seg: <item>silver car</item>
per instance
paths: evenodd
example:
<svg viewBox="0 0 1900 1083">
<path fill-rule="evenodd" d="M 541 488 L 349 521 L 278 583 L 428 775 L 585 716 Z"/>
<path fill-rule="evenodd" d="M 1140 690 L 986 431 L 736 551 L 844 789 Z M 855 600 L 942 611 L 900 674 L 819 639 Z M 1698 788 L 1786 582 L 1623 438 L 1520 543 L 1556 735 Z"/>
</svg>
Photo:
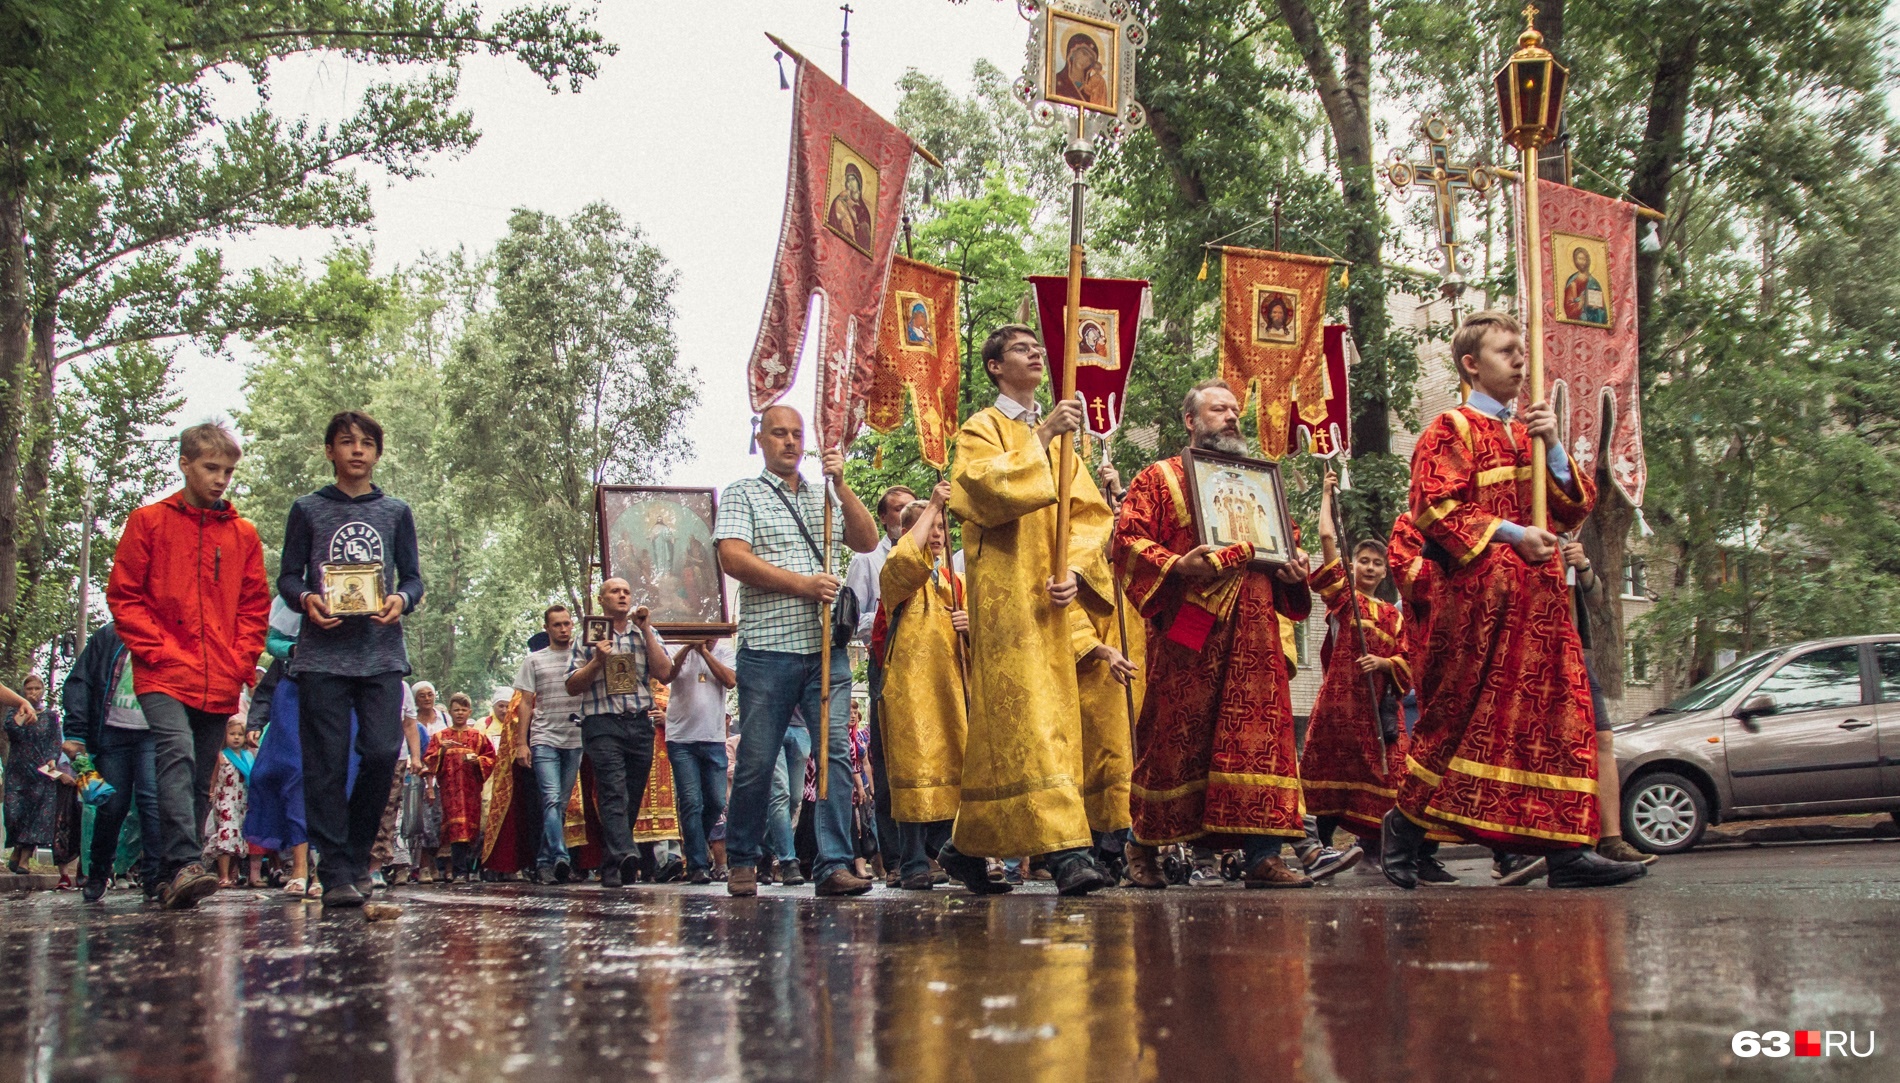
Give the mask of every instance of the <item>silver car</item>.
<svg viewBox="0 0 1900 1083">
<path fill-rule="evenodd" d="M 1745 819 L 1900 810 L 1900 635 L 1817 640 L 1751 654 L 1698 685 L 1672 703 L 1637 720 L 1614 727 L 1614 750 L 1622 786 L 1622 833 L 1633 846 L 1653 854 L 1679 853 L 1694 846 L 1710 823 Z"/>
</svg>

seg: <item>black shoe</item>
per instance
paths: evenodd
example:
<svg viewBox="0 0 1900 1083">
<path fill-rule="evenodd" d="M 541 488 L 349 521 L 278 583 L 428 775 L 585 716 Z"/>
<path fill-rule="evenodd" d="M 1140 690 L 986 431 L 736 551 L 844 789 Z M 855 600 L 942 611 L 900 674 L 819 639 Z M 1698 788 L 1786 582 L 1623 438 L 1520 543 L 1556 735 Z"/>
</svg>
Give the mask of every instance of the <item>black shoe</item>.
<svg viewBox="0 0 1900 1083">
<path fill-rule="evenodd" d="M 899 889 L 913 891 L 931 891 L 934 886 L 932 874 L 928 870 L 900 878 L 898 885 Z"/>
<path fill-rule="evenodd" d="M 654 883 L 670 883 L 682 880 L 685 876 L 685 865 L 683 859 L 675 855 L 669 855 L 659 866 L 653 878 Z"/>
<path fill-rule="evenodd" d="M 1608 886 L 1624 883 L 1647 875 L 1647 866 L 1639 862 L 1620 862 L 1604 857 L 1588 846 L 1554 853 L 1545 858 L 1549 868 L 1548 881 L 1552 888 L 1575 888 Z"/>
<path fill-rule="evenodd" d="M 777 862 L 770 858 L 761 858 L 755 872 L 755 882 L 757 886 L 771 886 L 776 883 L 776 872 Z"/>
<path fill-rule="evenodd" d="M 1387 880 L 1396 886 L 1409 890 L 1416 889 L 1419 879 L 1419 851 L 1425 840 L 1425 830 L 1395 808 L 1386 813 L 1382 821 L 1381 844 L 1381 868 Z"/>
<path fill-rule="evenodd" d="M 365 895 L 352 883 L 344 883 L 324 888 L 321 899 L 322 905 L 327 908 L 360 908 L 367 901 Z"/>
<path fill-rule="evenodd" d="M 693 868 L 688 875 L 687 880 L 690 884 L 699 885 L 705 885 L 713 881 L 709 870 L 705 868 Z"/>
<path fill-rule="evenodd" d="M 991 881 L 988 876 L 988 865 L 984 859 L 962 854 L 947 844 L 938 855 L 939 864 L 945 873 L 962 884 L 974 894 L 985 895 L 1006 893 L 1014 888 L 1012 884 Z"/>
<path fill-rule="evenodd" d="M 601 885 L 603 889 L 620 889 L 623 885 L 621 863 L 609 861 L 601 867 Z"/>
<path fill-rule="evenodd" d="M 1441 861 L 1434 855 L 1421 855 L 1418 861 L 1416 876 L 1419 883 L 1424 884 L 1442 885 L 1460 883 L 1459 878 L 1449 872 Z"/>
<path fill-rule="evenodd" d="M 641 858 L 638 854 L 630 854 L 619 863 L 619 876 L 622 886 L 630 886 L 638 882 Z"/>
<path fill-rule="evenodd" d="M 1100 889 L 1113 886 L 1114 882 L 1105 871 L 1082 851 L 1058 858 L 1045 859 L 1050 868 L 1060 896 L 1079 897 Z"/>
<path fill-rule="evenodd" d="M 107 892 L 109 881 L 108 877 L 101 873 L 91 873 L 86 877 L 82 889 L 82 897 L 85 902 L 92 903 L 99 902 Z"/>
<path fill-rule="evenodd" d="M 796 858 L 778 861 L 776 871 L 778 883 L 784 886 L 796 886 L 804 884 L 806 880 L 801 864 Z"/>
<path fill-rule="evenodd" d="M 573 875 L 572 865 L 568 859 L 562 858 L 556 861 L 552 868 L 552 883 L 567 883 L 572 879 Z"/>
<path fill-rule="evenodd" d="M 1546 858 L 1519 854 L 1504 854 L 1494 858 L 1494 872 L 1501 886 L 1518 886 L 1546 876 L 1548 869 Z"/>
</svg>

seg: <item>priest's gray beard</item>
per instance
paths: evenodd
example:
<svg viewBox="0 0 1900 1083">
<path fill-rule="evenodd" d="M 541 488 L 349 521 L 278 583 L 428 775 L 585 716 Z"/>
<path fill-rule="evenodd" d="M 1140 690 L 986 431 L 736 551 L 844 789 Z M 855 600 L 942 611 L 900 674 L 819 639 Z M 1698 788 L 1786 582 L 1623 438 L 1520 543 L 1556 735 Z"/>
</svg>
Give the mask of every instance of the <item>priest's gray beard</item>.
<svg viewBox="0 0 1900 1083">
<path fill-rule="evenodd" d="M 1192 442 L 1193 447 L 1200 450 L 1209 450 L 1243 456 L 1248 455 L 1250 450 L 1245 439 L 1239 433 L 1237 429 L 1203 431 L 1197 427 L 1193 433 Z"/>
</svg>

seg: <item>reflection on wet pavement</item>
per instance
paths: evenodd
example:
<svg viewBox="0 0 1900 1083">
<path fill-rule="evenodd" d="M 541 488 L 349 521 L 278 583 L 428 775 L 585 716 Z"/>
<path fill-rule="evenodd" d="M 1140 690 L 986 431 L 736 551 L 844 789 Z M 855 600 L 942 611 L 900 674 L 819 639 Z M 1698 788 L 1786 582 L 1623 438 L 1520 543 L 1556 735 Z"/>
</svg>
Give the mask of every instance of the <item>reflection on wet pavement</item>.
<svg viewBox="0 0 1900 1083">
<path fill-rule="evenodd" d="M 1888 1003 L 1900 1002 L 1900 866 L 1892 843 L 1702 853 L 1671 861 L 1635 888 L 1581 893 L 1490 888 L 1483 864 L 1453 866 L 1474 887 L 1404 895 L 1354 873 L 1321 890 L 1277 894 L 1225 888 L 1111 893 L 1076 902 L 1031 893 L 981 900 L 949 891 L 821 903 L 802 890 L 731 901 L 718 891 L 672 887 L 616 894 L 509 886 L 405 890 L 403 918 L 382 925 L 253 893 L 220 894 L 194 914 L 158 915 L 122 893 L 91 909 L 70 893 L 11 897 L 0 903 L 0 1072 L 15 1078 L 424 1080 L 557 1078 L 1029 1080 L 1564 1080 L 1777 1078 L 1809 1064 L 1734 1061 L 1728 1047 L 1734 1030 L 1817 1028 L 1879 1032 L 1875 1058 L 1827 1063 L 1829 1078 L 1900 1079 L 1886 1052 Z"/>
</svg>

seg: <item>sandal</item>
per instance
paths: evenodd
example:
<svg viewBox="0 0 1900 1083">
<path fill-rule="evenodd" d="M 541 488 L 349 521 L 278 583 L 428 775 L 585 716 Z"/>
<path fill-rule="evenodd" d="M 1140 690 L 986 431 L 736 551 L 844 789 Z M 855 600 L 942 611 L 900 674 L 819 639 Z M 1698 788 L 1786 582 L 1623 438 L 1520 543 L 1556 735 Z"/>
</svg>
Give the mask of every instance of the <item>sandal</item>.
<svg viewBox="0 0 1900 1083">
<path fill-rule="evenodd" d="M 301 898 L 307 896 L 307 882 L 305 878 L 295 878 L 286 882 L 283 889 L 283 894 L 288 897 Z"/>
</svg>

